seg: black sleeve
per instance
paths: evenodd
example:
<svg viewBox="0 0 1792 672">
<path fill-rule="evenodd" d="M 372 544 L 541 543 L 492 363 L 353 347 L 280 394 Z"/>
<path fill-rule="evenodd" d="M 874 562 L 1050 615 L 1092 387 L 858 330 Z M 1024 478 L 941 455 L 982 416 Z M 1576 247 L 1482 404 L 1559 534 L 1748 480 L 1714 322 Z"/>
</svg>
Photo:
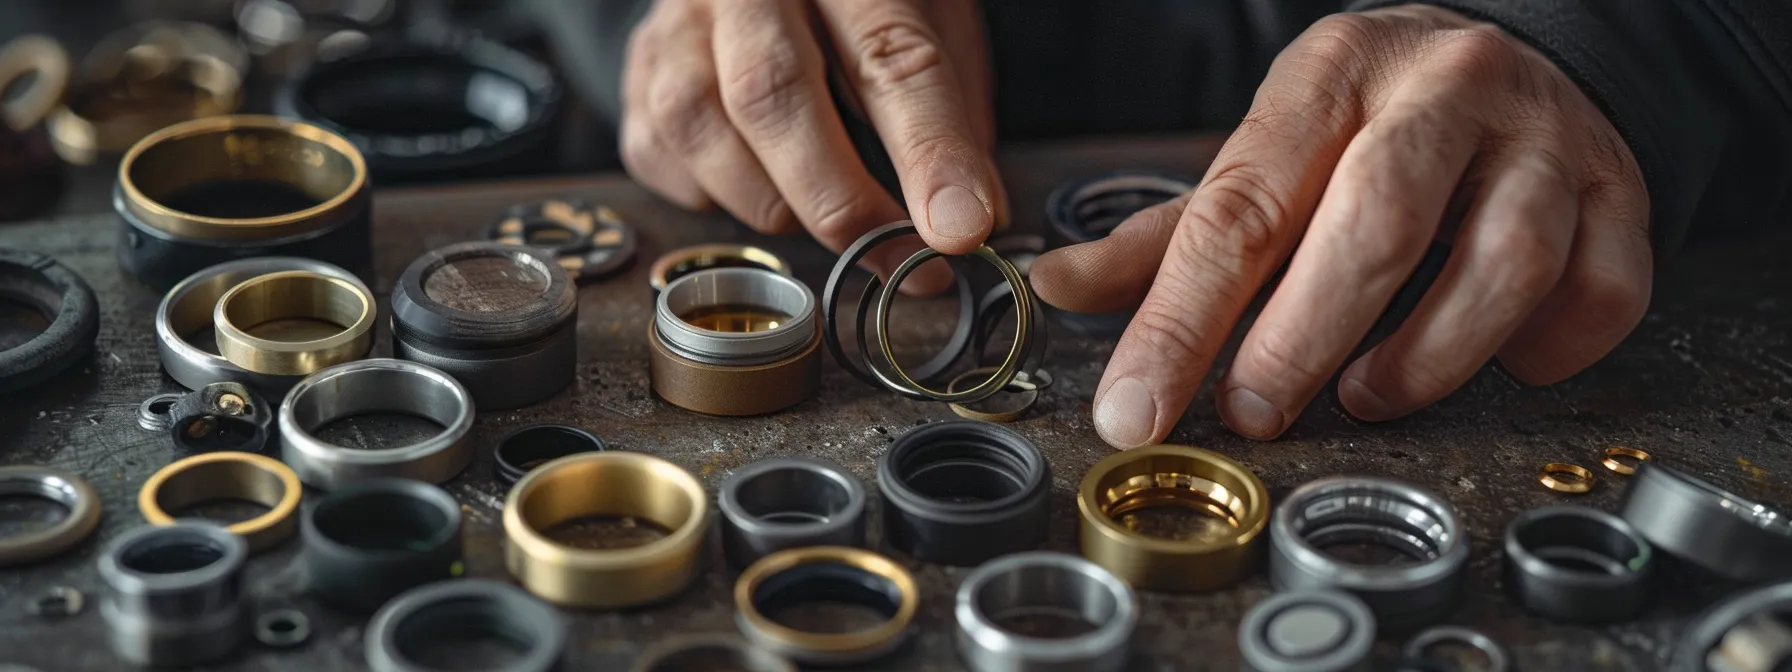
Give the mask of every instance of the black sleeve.
<svg viewBox="0 0 1792 672">
<path fill-rule="evenodd" d="M 1362 0 L 1352 7 L 1359 10 L 1417 1 L 1446 8 L 1498 25 L 1546 54 L 1603 109 L 1631 147 L 1644 173 L 1652 205 L 1651 229 L 1659 252 L 1669 253 L 1681 246 L 1696 223 L 1701 235 L 1721 231 L 1761 228 L 1784 220 L 1792 193 L 1792 2 L 1774 0 Z"/>
</svg>

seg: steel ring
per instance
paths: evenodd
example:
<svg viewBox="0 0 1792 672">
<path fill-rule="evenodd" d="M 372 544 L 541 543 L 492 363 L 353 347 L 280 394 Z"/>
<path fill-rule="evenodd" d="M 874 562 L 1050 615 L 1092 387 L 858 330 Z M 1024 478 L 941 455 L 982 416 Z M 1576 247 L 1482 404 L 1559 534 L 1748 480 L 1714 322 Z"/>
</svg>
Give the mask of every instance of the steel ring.
<svg viewBox="0 0 1792 672">
<path fill-rule="evenodd" d="M 172 420 L 169 411 L 173 404 L 185 395 L 178 393 L 165 393 L 150 396 L 139 405 L 137 420 L 138 425 L 143 429 L 154 432 L 165 432 L 170 428 Z"/>
<path fill-rule="evenodd" d="M 1349 593 L 1333 590 L 1278 592 L 1251 607 L 1239 624 L 1238 642 L 1247 672 L 1354 672 L 1363 670 L 1372 653 L 1377 623 L 1368 606 Z"/>
<path fill-rule="evenodd" d="M 567 635 L 564 620 L 552 607 L 509 584 L 488 580 L 467 579 L 430 584 L 413 589 L 387 602 L 372 619 L 366 629 L 365 656 L 373 672 L 429 672 L 440 669 L 413 661 L 407 652 L 417 637 L 444 630 L 466 636 L 468 630 L 513 641 L 522 651 L 502 668 L 507 672 L 547 672 L 558 668 Z"/>
<path fill-rule="evenodd" d="M 287 608 L 274 610 L 261 614 L 255 622 L 255 638 L 264 645 L 279 648 L 293 647 L 303 643 L 311 636 L 311 629 L 309 619 L 301 610 Z"/>
<path fill-rule="evenodd" d="M 177 521 L 168 511 L 178 511 L 199 503 L 219 499 L 241 499 L 268 506 L 266 513 L 226 526 L 227 530 L 243 538 L 250 554 L 267 549 L 291 537 L 298 528 L 297 513 L 303 489 L 292 469 L 273 459 L 247 452 L 222 451 L 195 455 L 172 463 L 155 472 L 140 489 L 138 500 L 139 511 L 151 525 L 168 527 Z"/>
<path fill-rule="evenodd" d="M 1627 492 L 1620 515 L 1659 549 L 1722 576 L 1738 581 L 1755 582 L 1792 578 L 1792 522 L 1785 513 L 1721 489 L 1691 475 L 1652 462 L 1642 463 Z"/>
<path fill-rule="evenodd" d="M 80 543 L 97 528 L 101 515 L 101 504 L 97 492 L 87 481 L 70 472 L 43 466 L 0 467 L 0 495 L 23 495 L 39 497 L 59 504 L 68 509 L 68 513 L 60 520 L 45 528 L 0 538 L 0 567 L 23 565 L 52 557 Z"/>
<path fill-rule="evenodd" d="M 1139 616 L 1134 594 L 1127 584 L 1100 566 L 1076 556 L 1054 552 L 1036 551 L 1000 557 L 980 566 L 965 577 L 955 596 L 956 642 L 963 659 L 975 672 L 1116 672 L 1124 668 L 1128 658 L 1130 640 Z M 996 620 L 1012 614 L 1073 614 L 1092 629 L 1070 637 L 1048 638 L 1018 634 L 997 624 Z"/>
<path fill-rule="evenodd" d="M 1007 356 L 990 378 L 968 390 L 952 393 L 928 389 L 917 382 L 897 363 L 889 335 L 890 310 L 897 289 L 905 278 L 923 263 L 943 254 L 931 248 L 922 248 L 898 265 L 881 291 L 876 307 L 873 333 L 890 373 L 867 359 L 867 368 L 887 388 L 914 396 L 950 403 L 961 403 L 981 400 L 994 394 L 1008 385 L 1019 371 L 1029 350 L 1034 306 L 1032 301 L 1019 299 L 1022 293 L 1015 293 L 1016 332 L 1014 341 Z M 1027 288 L 1027 284 L 1016 268 L 987 246 L 980 246 L 970 253 L 994 265 L 1012 288 Z M 1030 289 L 1023 293 L 1030 297 Z"/>
<path fill-rule="evenodd" d="M 1708 661 L 1732 631 L 1752 617 L 1767 614 L 1782 614 L 1792 610 L 1792 582 L 1782 582 L 1741 592 L 1716 603 L 1697 615 L 1681 633 L 1668 669 L 1674 672 L 1709 672 Z"/>
<path fill-rule="evenodd" d="M 256 390 L 272 401 L 280 400 L 303 376 L 255 373 L 231 363 L 218 354 L 200 349 L 185 339 L 195 334 L 210 333 L 214 309 L 223 294 L 245 280 L 272 273 L 291 271 L 304 271 L 349 282 L 365 295 L 372 296 L 371 292 L 357 276 L 339 267 L 325 262 L 294 257 L 257 257 L 218 264 L 202 270 L 176 284 L 164 297 L 155 314 L 154 324 L 161 364 L 168 375 L 186 388 L 196 390 L 215 382 L 236 382 Z"/>
<path fill-rule="evenodd" d="M 1488 672 L 1507 672 L 1510 668 L 1510 658 L 1504 647 L 1490 637 L 1476 630 L 1459 626 L 1444 625 L 1429 628 L 1416 635 L 1404 645 L 1402 655 L 1410 659 L 1426 659 L 1425 651 L 1438 644 L 1454 642 L 1468 645 L 1481 652 L 1487 658 L 1487 664 L 1484 669 Z"/>
<path fill-rule="evenodd" d="M 1639 611 L 1650 597 L 1655 563 L 1652 546 L 1628 523 L 1614 515 L 1583 506 L 1551 506 L 1522 512 L 1506 527 L 1504 542 L 1504 582 L 1516 601 L 1529 610 L 1555 620 L 1573 622 L 1613 622 L 1627 619 Z"/>
<path fill-rule="evenodd" d="M 141 667 L 190 667 L 217 661 L 237 651 L 250 633 L 244 618 L 246 587 L 242 576 L 249 550 L 241 537 L 216 524 L 206 521 L 182 520 L 166 526 L 138 526 L 112 539 L 98 556 L 97 573 L 109 589 L 104 592 L 97 608 L 107 627 L 111 647 L 120 658 Z"/>
<path fill-rule="evenodd" d="M 440 483 L 453 477 L 465 468 L 472 456 L 472 444 L 465 439 L 474 419 L 473 403 L 467 389 L 448 374 L 420 363 L 391 359 L 368 359 L 336 365 L 311 375 L 293 387 L 280 407 L 278 421 L 283 459 L 305 484 L 325 489 L 374 478 L 395 477 Z M 380 411 L 397 412 L 430 419 L 444 428 L 438 435 L 407 445 L 369 449 L 355 449 L 327 443 L 310 434 L 319 427 L 345 417 Z"/>
<path fill-rule="evenodd" d="M 856 378 L 873 387 L 881 387 L 882 383 L 867 370 L 872 352 L 866 347 L 865 324 L 880 282 L 875 275 L 870 279 L 856 308 L 854 321 L 862 363 L 848 357 L 841 339 L 837 320 L 844 280 L 863 258 L 884 243 L 906 235 L 917 235 L 917 230 L 911 222 L 904 220 L 882 226 L 865 234 L 848 246 L 832 269 L 825 285 L 821 303 L 824 340 L 836 362 Z M 947 257 L 947 262 L 953 269 L 959 309 L 953 332 L 944 348 L 931 359 L 911 370 L 910 375 L 917 380 L 932 380 L 952 366 L 969 347 L 976 318 L 976 303 L 963 260 L 956 257 Z"/>
<path fill-rule="evenodd" d="M 744 672 L 799 672 L 796 667 L 781 656 L 754 645 L 735 635 L 709 633 L 705 634 L 677 634 L 662 640 L 647 648 L 630 668 L 630 672 L 674 672 L 699 669 L 699 665 L 712 667 L 725 658 L 730 669 L 738 669 Z"/>
</svg>

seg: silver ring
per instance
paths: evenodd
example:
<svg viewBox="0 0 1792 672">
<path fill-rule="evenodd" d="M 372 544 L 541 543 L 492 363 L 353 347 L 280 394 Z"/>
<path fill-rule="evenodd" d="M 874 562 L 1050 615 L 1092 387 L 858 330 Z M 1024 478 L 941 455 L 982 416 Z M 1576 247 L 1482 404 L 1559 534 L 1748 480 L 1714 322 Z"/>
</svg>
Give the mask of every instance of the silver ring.
<svg viewBox="0 0 1792 672">
<path fill-rule="evenodd" d="M 283 460 L 294 469 L 303 483 L 325 489 L 374 478 L 395 477 L 438 483 L 448 480 L 464 469 L 472 457 L 472 446 L 465 438 L 472 424 L 474 409 L 468 390 L 452 377 L 434 368 L 414 362 L 391 359 L 368 359 L 336 365 L 316 372 L 293 387 L 281 405 L 278 418 Z M 381 411 L 404 413 L 432 420 L 443 427 L 443 431 L 428 439 L 408 445 L 368 450 L 348 448 L 324 442 L 309 433 L 328 423 L 349 416 Z"/>
<path fill-rule="evenodd" d="M 1490 637 L 1478 631 L 1466 627 L 1445 625 L 1425 629 L 1407 642 L 1403 649 L 1403 656 L 1410 659 L 1425 659 L 1425 651 L 1438 644 L 1447 643 L 1459 643 L 1468 645 L 1480 651 L 1487 659 L 1486 671 L 1491 672 L 1507 672 L 1510 668 L 1510 659 L 1504 647 Z"/>
<path fill-rule="evenodd" d="M 44 498 L 68 508 L 68 514 L 57 522 L 42 529 L 9 536 L 0 537 L 0 567 L 22 565 L 52 557 L 80 543 L 97 528 L 101 515 L 101 503 L 96 490 L 80 476 L 58 469 L 38 466 L 0 467 L 0 495 L 28 495 Z"/>
<path fill-rule="evenodd" d="M 1250 672 L 1345 672 L 1361 670 L 1372 654 L 1377 623 L 1368 606 L 1349 593 L 1334 590 L 1285 592 L 1274 594 L 1252 607 L 1240 622 L 1238 636 L 1240 651 Z"/>
<path fill-rule="evenodd" d="M 1652 461 L 1639 464 L 1621 510 L 1621 516 L 1658 548 L 1717 574 L 1737 581 L 1756 582 L 1792 578 L 1792 520 L 1782 512 L 1723 490 L 1700 479 Z"/>
<path fill-rule="evenodd" d="M 247 371 L 214 353 L 199 349 L 186 340 L 187 334 L 210 333 L 213 313 L 219 299 L 227 291 L 245 280 L 275 272 L 307 271 L 346 281 L 371 297 L 371 292 L 359 278 L 344 269 L 321 261 L 292 257 L 257 257 L 218 264 L 202 270 L 177 284 L 167 293 L 156 312 L 154 323 L 161 363 L 168 375 L 183 386 L 195 390 L 214 382 L 227 381 L 243 384 L 273 399 L 278 399 L 303 376 L 266 374 Z"/>
<path fill-rule="evenodd" d="M 699 669 L 700 665 L 715 666 L 725 658 L 730 670 L 736 666 L 746 672 L 797 672 L 797 668 L 783 657 L 766 649 L 755 646 L 738 636 L 718 633 L 677 634 L 660 641 L 646 649 L 629 669 L 633 672 L 668 672 L 676 670 Z"/>
<path fill-rule="evenodd" d="M 816 317 L 817 300 L 809 288 L 793 278 L 770 271 L 752 268 L 718 268 L 691 273 L 671 282 L 657 297 L 655 328 L 662 341 L 681 355 L 699 362 L 740 366 L 763 364 L 781 360 L 802 349 L 817 338 Z M 745 306 L 785 314 L 788 320 L 762 331 L 717 331 L 690 324 L 687 316 L 695 310 L 720 308 L 729 306 Z"/>
<path fill-rule="evenodd" d="M 1713 605 L 1694 618 L 1681 634 L 1668 669 L 1674 672 L 1705 672 L 1718 668 L 1707 664 L 1711 658 L 1725 656 L 1721 646 L 1739 626 L 1743 626 L 1754 617 L 1792 611 L 1792 582 L 1782 582 L 1761 587 L 1731 596 Z"/>
<path fill-rule="evenodd" d="M 1080 557 L 1050 551 L 1033 551 L 1004 556 L 983 564 L 967 575 L 957 592 L 954 611 L 957 622 L 956 641 L 962 658 L 975 672 L 1114 672 L 1122 669 L 1127 661 L 1130 639 L 1139 616 L 1133 591 L 1112 573 Z M 1082 634 L 1061 638 L 1042 638 L 1017 634 L 998 625 L 993 619 L 1022 614 L 1062 614 L 1084 622 L 1094 629 Z"/>
<path fill-rule="evenodd" d="M 1292 491 L 1271 518 L 1270 580 L 1279 591 L 1336 589 L 1350 592 L 1367 603 L 1385 628 L 1397 630 L 1438 620 L 1455 605 L 1469 551 L 1466 526 L 1452 506 L 1427 490 L 1396 480 L 1368 477 L 1330 477 L 1309 482 Z M 1418 562 L 1404 565 L 1368 565 L 1342 561 L 1320 549 L 1343 542 L 1366 542 L 1396 550 Z"/>
</svg>

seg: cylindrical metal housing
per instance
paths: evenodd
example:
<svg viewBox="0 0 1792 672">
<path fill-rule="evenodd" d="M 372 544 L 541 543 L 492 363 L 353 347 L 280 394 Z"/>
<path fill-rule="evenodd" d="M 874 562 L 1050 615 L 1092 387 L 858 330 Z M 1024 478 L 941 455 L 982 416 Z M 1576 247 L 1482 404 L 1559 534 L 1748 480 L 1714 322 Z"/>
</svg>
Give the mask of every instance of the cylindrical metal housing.
<svg viewBox="0 0 1792 672">
<path fill-rule="evenodd" d="M 1077 501 L 1081 554 L 1142 590 L 1181 592 L 1214 590 L 1236 584 L 1260 565 L 1263 531 L 1269 516 L 1269 498 L 1262 481 L 1244 466 L 1218 453 L 1186 446 L 1163 444 L 1113 453 L 1092 466 L 1079 485 Z M 1122 521 L 1135 512 L 1161 506 L 1183 507 L 1213 517 L 1220 532 L 1173 539 L 1147 535 Z"/>
<path fill-rule="evenodd" d="M 774 551 L 803 546 L 864 546 L 866 528 L 865 519 L 866 493 L 860 482 L 837 464 L 823 459 L 790 456 L 762 459 L 734 471 L 721 485 L 717 503 L 722 515 L 721 532 L 724 555 L 732 566 L 743 567 Z"/>
<path fill-rule="evenodd" d="M 1507 526 L 1504 537 L 1504 584 L 1517 602 L 1533 612 L 1558 621 L 1597 623 L 1623 621 L 1640 611 L 1652 596 L 1655 561 L 1652 547 L 1634 528 L 1617 516 L 1584 506 L 1558 505 L 1520 512 Z"/>
<path fill-rule="evenodd" d="M 179 512 L 200 503 L 226 499 L 249 501 L 268 507 L 266 513 L 228 525 L 226 529 L 242 538 L 249 553 L 263 551 L 288 539 L 298 528 L 297 514 L 303 488 L 292 470 L 277 460 L 256 454 L 234 451 L 221 451 L 194 455 L 172 463 L 155 472 L 139 491 L 138 508 L 151 525 L 165 526 L 176 524 L 177 520 L 170 512 Z"/>
<path fill-rule="evenodd" d="M 302 557 L 310 578 L 310 592 L 329 605 L 349 612 L 366 613 L 376 610 L 389 599 L 416 586 L 457 577 L 462 573 L 461 512 L 458 502 L 440 487 L 407 479 L 377 479 L 332 491 L 303 515 L 304 545 Z"/>
<path fill-rule="evenodd" d="M 1367 672 L 1376 632 L 1376 620 L 1367 605 L 1349 593 L 1333 590 L 1284 592 L 1271 595 L 1251 608 L 1239 624 L 1238 641 L 1246 672 Z"/>
<path fill-rule="evenodd" d="M 1047 537 L 1049 518 L 1050 469 L 1046 458 L 1034 444 L 1014 432 L 996 424 L 974 421 L 951 421 L 923 425 L 899 437 L 878 460 L 877 485 L 882 497 L 886 542 L 919 560 L 959 566 L 976 565 L 995 557 L 1038 547 Z"/>
<path fill-rule="evenodd" d="M 417 587 L 387 602 L 368 623 L 365 636 L 365 657 L 373 672 L 429 672 L 442 668 L 415 660 L 413 652 L 420 643 L 444 636 L 502 641 L 514 646 L 518 653 L 503 666 L 504 672 L 549 672 L 559 669 L 566 636 L 564 620 L 553 608 L 513 586 L 497 581 L 468 579 L 442 582 Z"/>
<path fill-rule="evenodd" d="M 1089 561 L 1063 553 L 1036 551 L 1003 556 L 980 566 L 965 577 L 956 594 L 954 613 L 957 625 L 956 642 L 961 656 L 974 672 L 1119 672 L 1128 661 L 1130 640 L 1139 615 L 1132 590 L 1118 577 Z M 998 619 L 1035 614 L 1061 614 L 1078 619 L 1089 627 L 1089 631 L 1066 637 L 1047 638 L 1020 634 L 1000 626 Z"/>
<path fill-rule="evenodd" d="M 719 268 L 691 273 L 672 282 L 660 293 L 649 329 L 651 381 L 654 391 L 667 401 L 688 410 L 715 415 L 757 415 L 781 410 L 812 397 L 820 383 L 820 335 L 815 296 L 805 285 L 791 278 L 758 268 Z"/>
<path fill-rule="evenodd" d="M 474 416 L 473 403 L 466 389 L 452 377 L 436 369 L 414 362 L 390 359 L 368 359 L 334 366 L 307 377 L 290 391 L 280 409 L 278 420 L 283 459 L 305 483 L 325 490 L 372 478 L 399 477 L 440 484 L 464 470 L 472 455 L 472 445 L 466 438 Z M 355 449 L 323 442 L 310 432 L 337 419 L 373 412 L 396 412 L 426 418 L 443 427 L 442 433 L 412 444 L 371 449 Z"/>
<path fill-rule="evenodd" d="M 1726 491 L 1693 476 L 1652 461 L 1639 464 L 1621 510 L 1621 516 L 1657 548 L 1721 576 L 1738 581 L 1755 582 L 1792 578 L 1792 519 L 1787 514 Z"/>
<path fill-rule="evenodd" d="M 249 550 L 241 539 L 220 525 L 198 521 L 182 521 L 166 526 L 142 526 L 114 538 L 100 554 L 97 573 L 108 588 L 98 608 L 109 629 L 111 648 L 123 660 L 138 666 L 187 667 L 219 660 L 237 651 L 249 632 L 241 575 Z"/>
</svg>

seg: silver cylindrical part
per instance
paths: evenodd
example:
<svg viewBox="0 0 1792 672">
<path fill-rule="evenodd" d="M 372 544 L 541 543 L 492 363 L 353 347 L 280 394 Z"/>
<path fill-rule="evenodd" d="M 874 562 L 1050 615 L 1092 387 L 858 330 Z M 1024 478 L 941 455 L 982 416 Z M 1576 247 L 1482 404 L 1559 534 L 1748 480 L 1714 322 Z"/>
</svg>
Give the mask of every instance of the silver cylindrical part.
<svg viewBox="0 0 1792 672">
<path fill-rule="evenodd" d="M 966 576 L 957 593 L 954 611 L 957 622 L 956 641 L 962 658 L 975 672 L 1109 672 L 1123 669 L 1127 660 L 1129 643 L 1139 615 L 1132 590 L 1112 573 L 1080 557 L 1055 552 L 1035 551 L 1009 555 L 987 562 Z M 1019 634 L 998 625 L 997 619 L 1036 614 L 1060 615 L 1084 622 L 1092 629 L 1080 634 L 1059 638 L 1043 638 Z"/>
<path fill-rule="evenodd" d="M 98 563 L 99 576 L 108 588 L 98 608 L 108 627 L 111 647 L 122 659 L 139 666 L 185 667 L 216 661 L 236 651 L 250 632 L 245 614 L 242 572 L 249 551 L 244 541 L 218 524 L 199 521 L 183 521 L 167 526 L 141 526 L 118 536 L 103 550 Z"/>
<path fill-rule="evenodd" d="M 865 519 L 866 493 L 863 485 L 837 464 L 824 460 L 802 457 L 776 457 L 754 462 L 733 472 L 720 487 L 717 504 L 722 514 L 722 540 L 725 556 L 732 566 L 743 567 L 774 551 L 801 546 L 864 546 L 866 531 Z"/>
<path fill-rule="evenodd" d="M 692 273 L 674 280 L 657 296 L 655 328 L 660 338 L 669 348 L 688 359 L 713 364 L 748 366 L 779 361 L 801 350 L 817 337 L 816 317 L 817 302 L 812 290 L 795 279 L 768 270 L 749 268 L 719 268 Z M 693 325 L 687 318 L 694 313 L 724 307 L 745 307 L 785 315 L 787 319 L 770 328 L 757 331 L 718 331 Z"/>
<path fill-rule="evenodd" d="M 325 489 L 375 478 L 393 477 L 440 483 L 460 473 L 472 458 L 472 446 L 466 439 L 474 417 L 473 403 L 467 389 L 453 377 L 420 363 L 390 359 L 367 359 L 333 366 L 314 373 L 293 387 L 280 408 L 278 419 L 283 459 L 306 484 Z M 337 419 L 375 412 L 398 412 L 428 419 L 444 427 L 440 433 L 417 443 L 373 449 L 355 449 L 323 442 L 310 432 Z"/>
</svg>

